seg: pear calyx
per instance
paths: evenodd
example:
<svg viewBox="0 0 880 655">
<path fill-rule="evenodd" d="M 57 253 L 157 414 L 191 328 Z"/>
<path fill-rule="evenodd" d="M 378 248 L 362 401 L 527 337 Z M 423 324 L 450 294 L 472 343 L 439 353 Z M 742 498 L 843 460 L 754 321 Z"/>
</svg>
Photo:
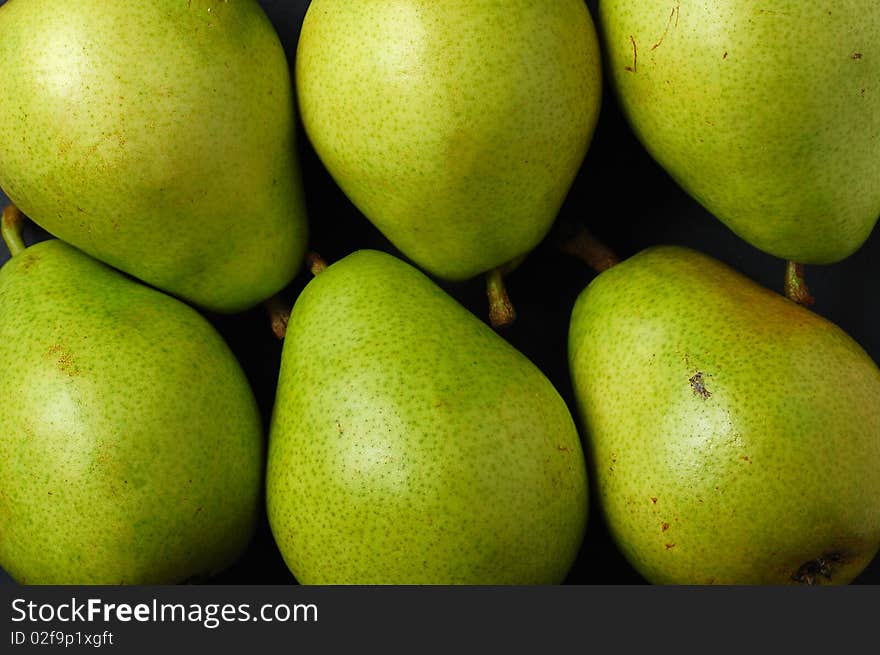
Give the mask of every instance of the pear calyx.
<svg viewBox="0 0 880 655">
<path fill-rule="evenodd" d="M 820 576 L 831 582 L 835 566 L 843 562 L 843 557 L 840 553 L 834 552 L 830 553 L 824 553 L 815 559 L 805 563 L 792 575 L 792 579 L 798 583 L 810 586 L 814 586 Z"/>
</svg>

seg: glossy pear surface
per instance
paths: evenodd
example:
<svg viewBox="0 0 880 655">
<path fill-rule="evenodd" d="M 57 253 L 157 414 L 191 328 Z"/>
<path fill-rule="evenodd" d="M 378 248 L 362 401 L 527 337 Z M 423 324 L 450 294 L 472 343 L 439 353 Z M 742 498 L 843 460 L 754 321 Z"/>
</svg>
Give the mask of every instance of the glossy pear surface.
<svg viewBox="0 0 880 655">
<path fill-rule="evenodd" d="M 122 0 L 9 0 L 0 12 L 0 186 L 20 209 L 49 232 L 105 262 L 166 291 L 211 310 L 236 313 L 284 288 L 300 267 L 306 239 L 305 211 L 294 141 L 295 119 L 290 73 L 280 41 L 257 2 L 212 0 L 129 2 Z"/>
<path fill-rule="evenodd" d="M 188 305 L 129 279 L 61 241 L 53 240 L 34 245 L 11 259 L 0 271 L 0 560 L 0 566 L 19 582 L 30 584 L 169 584 L 208 577 L 230 565 L 245 549 L 260 511 L 263 457 L 260 420 L 250 387 L 234 356 L 212 326 Z"/>
<path fill-rule="evenodd" d="M 328 171 L 351 200 L 406 256 L 431 274 L 450 280 L 466 279 L 526 254 L 540 242 L 554 221 L 586 153 L 597 120 L 601 96 L 600 54 L 594 25 L 583 0 L 557 0 L 553 2 L 473 0 L 380 0 L 369 2 L 313 0 L 305 18 L 297 51 L 296 80 L 300 109 L 307 134 Z"/>
<path fill-rule="evenodd" d="M 572 377 L 600 505 L 613 538 L 632 565 L 651 582 L 662 584 L 767 584 L 849 582 L 871 561 L 880 544 L 880 370 L 860 346 L 834 324 L 757 284 L 710 257 L 679 247 L 650 248 L 599 275 L 578 298 L 571 320 L 569 352 Z"/>
<path fill-rule="evenodd" d="M 288 325 L 270 437 L 267 474 L 267 502 L 271 529 L 287 564 L 300 583 L 308 584 L 554 584 L 562 581 L 578 553 L 587 517 L 586 471 L 580 443 L 569 409 L 545 376 L 526 358 L 413 267 L 383 253 L 362 250 L 330 266 L 306 287 L 296 304 Z"/>
<path fill-rule="evenodd" d="M 632 127 L 649 152 L 684 189 L 748 243 L 777 257 L 807 263 L 831 263 L 849 256 L 865 242 L 880 215 L 880 4 L 874 0 L 847 0 L 840 2 L 709 0 L 601 0 L 599 14 L 609 80 Z"/>
</svg>

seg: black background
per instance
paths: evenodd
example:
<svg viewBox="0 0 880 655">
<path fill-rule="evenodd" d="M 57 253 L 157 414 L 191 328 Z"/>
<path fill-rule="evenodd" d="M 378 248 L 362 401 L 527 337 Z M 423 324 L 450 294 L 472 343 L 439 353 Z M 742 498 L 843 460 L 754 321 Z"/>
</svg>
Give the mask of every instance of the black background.
<svg viewBox="0 0 880 655">
<path fill-rule="evenodd" d="M 655 164 L 630 133 L 607 86 L 594 141 L 560 214 L 560 220 L 582 220 L 622 257 L 629 257 L 647 246 L 667 243 L 693 247 L 729 264 L 765 286 L 781 291 L 785 263 L 746 244 L 691 199 Z M 594 274 L 581 263 L 558 252 L 552 233 L 508 279 L 508 286 L 519 320 L 502 334 L 545 372 L 574 412 L 566 355 L 568 321 L 575 299 Z M 870 263 L 880 252 L 880 238 L 875 233 L 858 253 L 836 265 L 807 268 L 808 283 L 817 301 L 814 310 L 842 327 L 877 361 L 880 357 L 880 319 L 873 303 L 878 281 L 877 268 Z M 326 172 L 301 131 L 299 144 L 312 234 L 311 246 L 331 262 L 361 248 L 376 248 L 400 255 L 345 197 Z M 264 310 L 258 308 L 236 316 L 207 315 L 235 351 L 251 382 L 267 426 L 273 402 L 282 345 L 270 333 Z M 594 505 L 581 552 L 566 581 L 570 584 L 628 584 L 644 582 L 615 549 L 605 532 Z M 279 555 L 264 518 L 249 549 L 235 565 L 214 581 L 228 584 L 283 584 L 295 582 Z M 262 5 L 278 31 L 292 67 L 299 30 L 308 4 L 307 0 L 262 0 Z M 467 282 L 441 285 L 479 317 L 486 319 L 487 311 L 482 278 Z M 304 272 L 284 291 L 284 298 L 292 303 L 310 277 Z M 880 556 L 855 582 L 880 583 Z M 49 236 L 30 224 L 25 233 L 29 244 Z M 586 0 L 595 20 L 598 0 Z M 0 265 L 9 257 L 1 252 Z"/>
</svg>

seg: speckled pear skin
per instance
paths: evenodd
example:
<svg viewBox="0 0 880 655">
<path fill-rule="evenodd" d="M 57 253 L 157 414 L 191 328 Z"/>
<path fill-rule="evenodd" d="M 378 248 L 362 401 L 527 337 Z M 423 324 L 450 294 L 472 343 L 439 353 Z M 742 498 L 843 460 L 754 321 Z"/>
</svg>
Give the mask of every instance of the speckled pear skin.
<svg viewBox="0 0 880 655">
<path fill-rule="evenodd" d="M 858 249 L 869 236 L 880 213 L 880 34 L 880 4 L 875 0 L 601 0 L 599 17 L 609 80 L 632 127 L 648 151 L 685 190 L 752 246 L 785 259 L 820 264 L 842 260 Z"/>
<path fill-rule="evenodd" d="M 304 128 L 322 162 L 354 204 L 405 255 L 432 275 L 451 280 L 466 279 L 527 254 L 541 241 L 553 223 L 587 151 L 597 120 L 601 99 L 601 69 L 598 36 L 583 0 L 557 0 L 553 2 L 476 0 L 376 0 L 369 2 L 313 0 L 305 17 L 296 57 L 296 85 Z"/>
<path fill-rule="evenodd" d="M 385 253 L 361 250 L 330 266 L 307 286 L 295 304 L 288 326 L 270 435 L 267 474 L 267 505 L 271 528 L 284 559 L 301 584 L 552 584 L 562 581 L 578 553 L 587 516 L 586 470 L 579 438 L 567 406 L 544 375 L 533 364 L 416 269 Z"/>
<path fill-rule="evenodd" d="M 188 305 L 129 279 L 57 239 L 36 244 L 9 260 L 0 271 L 0 540 L 0 566 L 22 584 L 169 584 L 208 577 L 230 565 L 245 549 L 262 506 L 263 441 L 259 415 L 250 387 L 234 356 L 214 328 Z"/>
<path fill-rule="evenodd" d="M 660 584 L 728 584 L 849 583 L 871 561 L 880 544 L 880 372 L 860 346 L 831 322 L 760 286 L 716 260 L 683 247 L 650 248 L 599 275 L 578 298 L 571 319 L 569 350 L 571 372 L 599 505 L 619 549 L 649 581 Z"/>
<path fill-rule="evenodd" d="M 0 186 L 21 210 L 51 233 L 109 264 L 181 298 L 216 312 L 237 312 L 256 304 L 284 287 L 300 269 L 307 237 L 304 200 L 295 148 L 295 111 L 290 71 L 278 36 L 254 0 L 156 0 L 136 3 L 123 0 L 9 0 L 0 12 Z"/>
</svg>

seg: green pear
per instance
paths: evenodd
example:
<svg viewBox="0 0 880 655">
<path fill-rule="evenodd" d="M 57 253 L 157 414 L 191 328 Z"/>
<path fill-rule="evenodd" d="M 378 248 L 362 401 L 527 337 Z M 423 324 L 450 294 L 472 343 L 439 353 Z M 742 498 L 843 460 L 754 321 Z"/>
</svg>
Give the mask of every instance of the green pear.
<svg viewBox="0 0 880 655">
<path fill-rule="evenodd" d="M 767 0 L 760 2 L 739 0 L 601 0 L 599 14 L 609 80 L 632 127 L 648 151 L 683 188 L 749 244 L 779 257 L 803 263 L 831 263 L 849 256 L 866 241 L 880 213 L 880 5 L 874 0 L 823 1 Z"/>
<path fill-rule="evenodd" d="M 263 445 L 259 413 L 244 373 L 220 335 L 192 307 L 126 277 L 59 240 L 45 241 L 27 248 L 11 237 L 13 256 L 0 270 L 0 423 L 0 566 L 19 582 L 30 584 L 167 584 L 208 577 L 230 565 L 247 546 L 261 508 Z"/>
<path fill-rule="evenodd" d="M 330 266 L 311 281 L 297 300 L 288 325 L 270 434 L 267 473 L 267 506 L 271 529 L 286 563 L 301 584 L 550 584 L 562 581 L 577 555 L 587 520 L 586 470 L 579 438 L 567 406 L 549 381 L 533 364 L 416 269 L 385 253 L 361 250 Z"/>
<path fill-rule="evenodd" d="M 307 235 L 304 200 L 294 142 L 295 118 L 290 70 L 276 32 L 256 1 L 188 0 L 9 0 L 0 12 L 0 186 L 24 213 L 51 233 L 103 261 L 172 294 L 217 312 L 236 312 L 252 306 L 283 288 L 300 268 Z"/>
<path fill-rule="evenodd" d="M 358 208 L 407 257 L 434 276 L 460 281 L 524 256 L 540 242 L 553 223 L 587 151 L 597 121 L 601 96 L 601 68 L 597 34 L 583 0 L 555 0 L 551 4 L 526 0 L 447 0 L 440 2 L 421 0 L 313 0 L 305 17 L 296 57 L 296 85 L 305 131 L 330 174 Z"/>
<path fill-rule="evenodd" d="M 633 566 L 652 582 L 662 584 L 726 584 L 849 583 L 866 567 L 880 547 L 880 371 L 868 355 L 837 326 L 791 301 L 760 286 L 725 265 L 702 254 L 679 247 L 650 248 L 598 275 L 578 298 L 571 319 L 569 347 L 570 367 L 599 504 L 614 539 Z"/>
</svg>

